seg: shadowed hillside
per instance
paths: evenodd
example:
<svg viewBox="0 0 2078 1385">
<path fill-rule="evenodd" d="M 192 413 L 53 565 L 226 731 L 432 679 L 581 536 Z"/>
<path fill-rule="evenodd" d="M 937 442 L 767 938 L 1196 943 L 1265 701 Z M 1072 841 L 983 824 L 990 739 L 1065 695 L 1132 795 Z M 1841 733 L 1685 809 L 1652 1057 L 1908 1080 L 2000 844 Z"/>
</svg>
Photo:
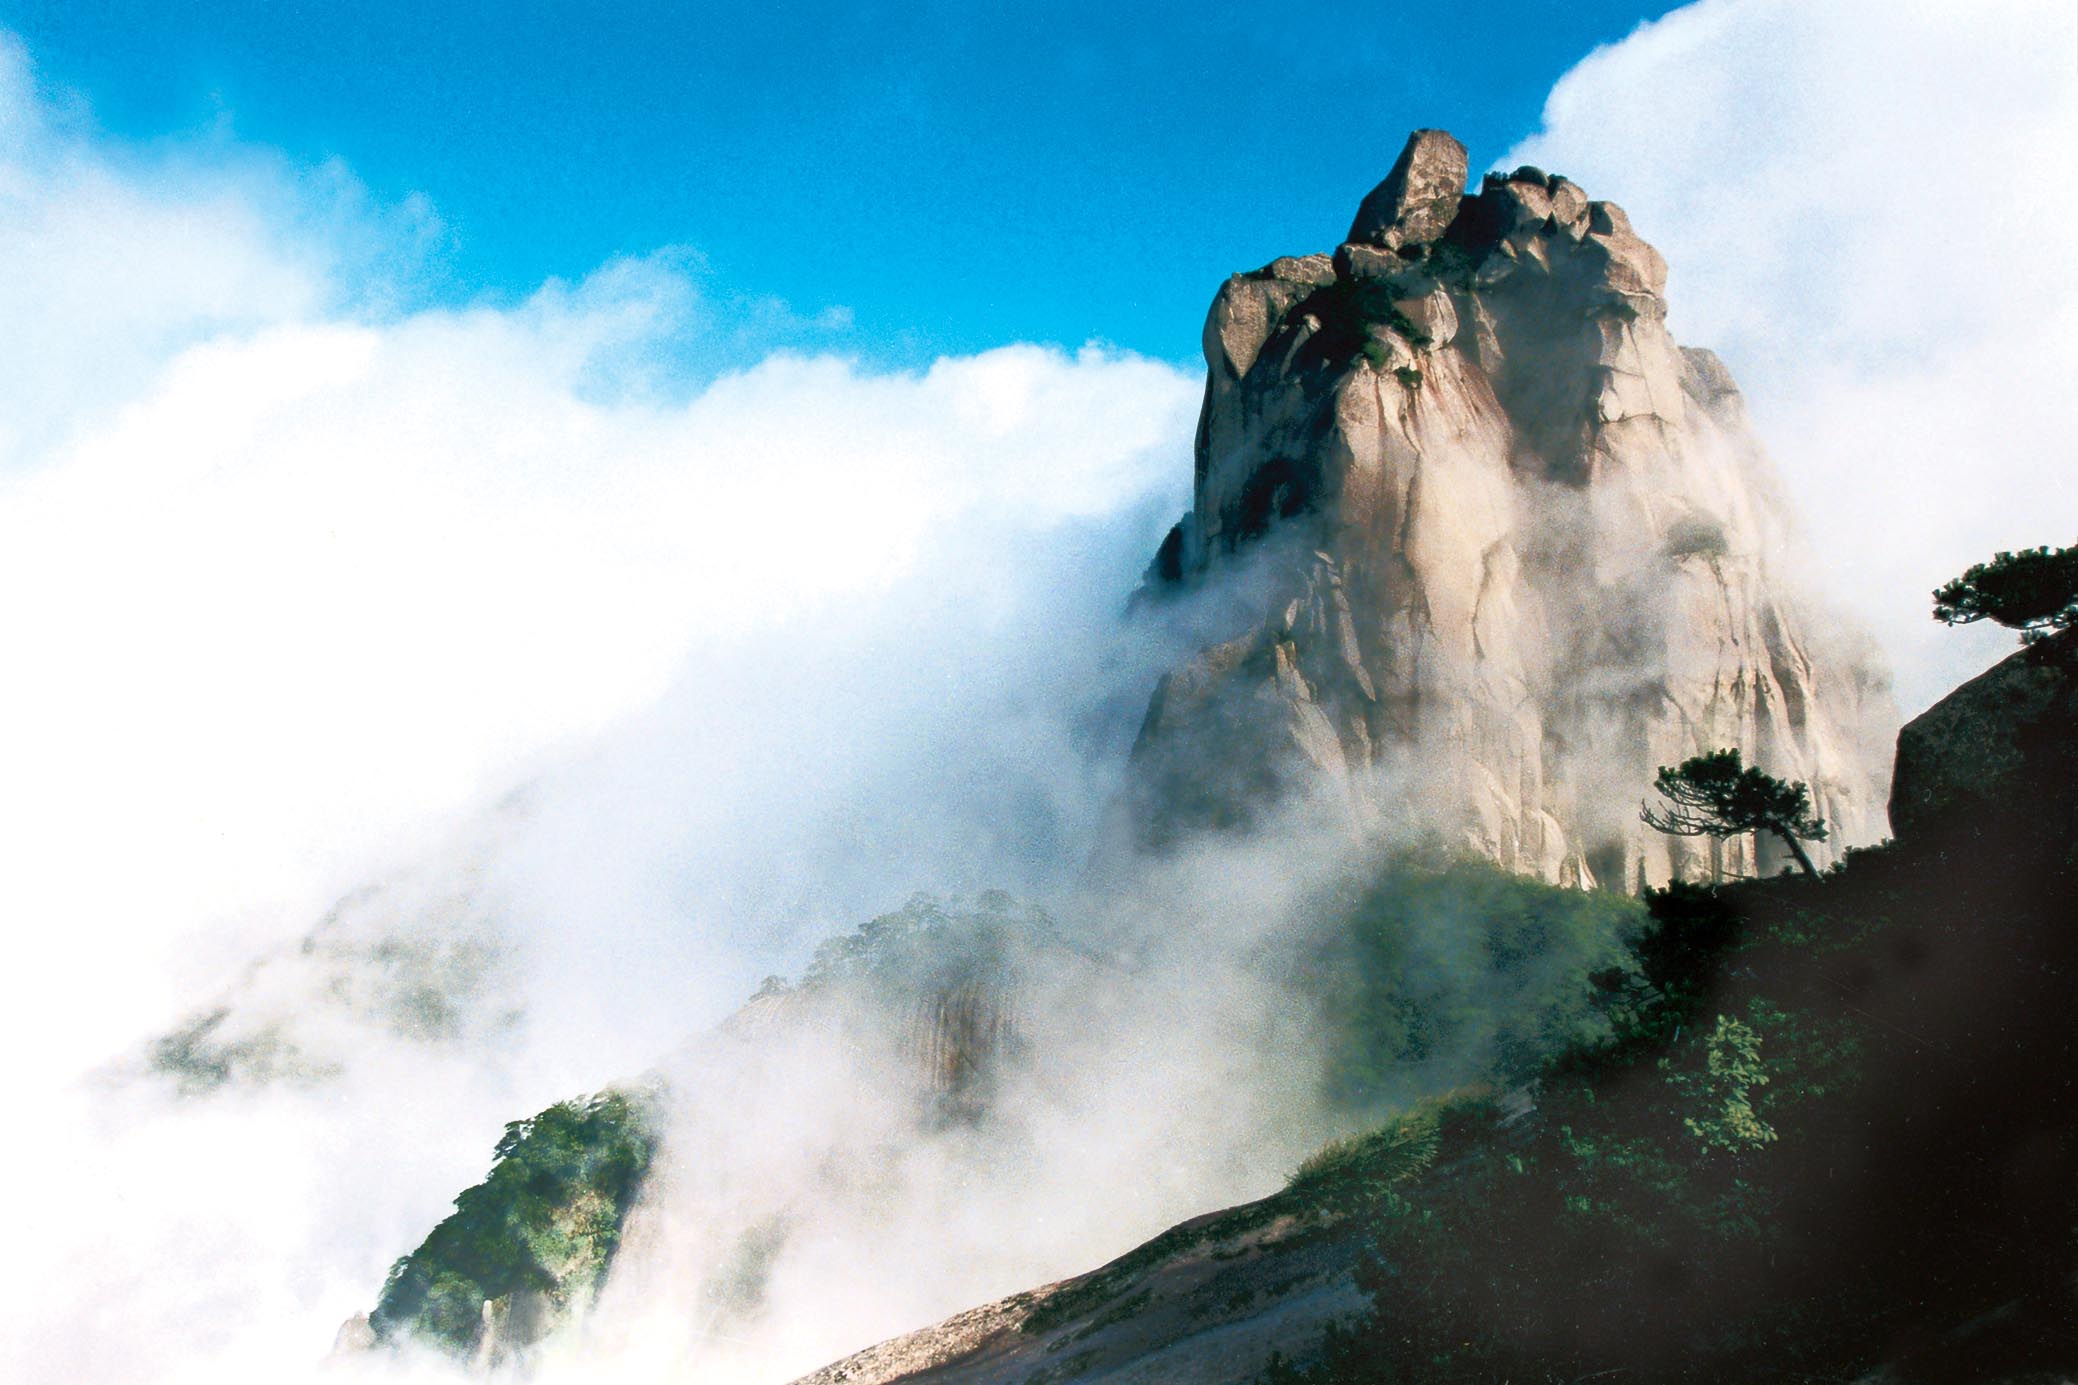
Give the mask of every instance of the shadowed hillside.
<svg viewBox="0 0 2078 1385">
<path fill-rule="evenodd" d="M 2078 1057 L 2076 777 L 2070 774 L 2078 683 L 2068 668 L 2017 656 L 1907 727 L 1902 754 L 1926 757 L 1925 738 L 1962 720 L 2023 749 L 1927 788 L 1905 839 L 1855 854 L 1818 882 L 1790 877 L 1655 891 L 1631 969 L 1600 978 L 1610 1038 L 1572 1048 L 1523 1093 L 1475 1089 L 1418 1105 L 1373 1134 L 1326 1147 L 1275 1197 L 1187 1223 L 1094 1273 L 1005 1301 L 809 1376 L 825 1383 L 1151 1380 L 1374 1382 L 1660 1380 L 2024 1381 L 2078 1367 L 2078 1338 L 2068 1329 L 2078 1282 L 2078 1095 L 2068 1078 Z M 2050 684 L 2015 723 L 2006 689 L 2046 666 Z"/>
</svg>

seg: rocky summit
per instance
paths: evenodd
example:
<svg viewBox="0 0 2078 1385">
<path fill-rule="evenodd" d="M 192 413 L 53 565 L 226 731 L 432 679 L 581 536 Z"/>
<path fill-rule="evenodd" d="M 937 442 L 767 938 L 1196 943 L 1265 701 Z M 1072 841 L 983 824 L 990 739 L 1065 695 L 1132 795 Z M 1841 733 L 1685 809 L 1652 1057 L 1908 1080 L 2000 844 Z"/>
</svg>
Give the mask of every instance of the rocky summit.
<svg viewBox="0 0 2078 1385">
<path fill-rule="evenodd" d="M 1709 351 L 1678 346 L 1667 327 L 1667 264 L 1617 206 L 1532 167 L 1488 176 L 1468 195 L 1466 149 L 1443 131 L 1417 130 L 1333 253 L 1288 257 L 1228 279 L 1213 301 L 1202 339 L 1209 374 L 1196 438 L 1194 505 L 1161 546 L 1149 574 L 1153 592 L 1179 594 L 1216 583 L 1245 593 L 1246 625 L 1167 674 L 1153 695 L 1135 752 L 1130 808 L 1141 844 L 1158 848 L 1198 831 L 1257 826 L 1274 807 L 1303 799 L 1360 830 L 1414 830 L 1551 881 L 1629 888 L 1674 877 L 1761 874 L 1778 868 L 1770 843 L 1660 837 L 1636 821 L 1656 767 L 1729 746 L 1776 777 L 1806 782 L 1831 832 L 1819 859 L 1883 836 L 1887 748 L 1896 722 L 1873 648 L 1810 600 L 1780 554 L 1796 551 L 1786 499 L 1727 368 Z"/>
</svg>

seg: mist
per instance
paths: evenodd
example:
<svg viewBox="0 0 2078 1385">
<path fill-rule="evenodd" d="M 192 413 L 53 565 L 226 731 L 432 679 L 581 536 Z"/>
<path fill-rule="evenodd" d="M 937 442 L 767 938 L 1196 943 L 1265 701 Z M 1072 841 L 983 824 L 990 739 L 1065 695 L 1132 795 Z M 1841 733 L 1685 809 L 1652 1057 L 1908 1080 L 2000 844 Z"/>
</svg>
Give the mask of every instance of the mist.
<svg viewBox="0 0 2078 1385">
<path fill-rule="evenodd" d="M 6 1156 L 33 1252 L 9 1258 L 0 1360 L 11 1378 L 81 1381 L 296 1379 L 486 1164 L 503 1124 L 569 1096 L 653 1074 L 673 1090 L 661 1171 L 593 1318 L 540 1362 L 545 1377 L 775 1380 L 996 1295 L 1090 1267 L 1186 1215 L 1272 1190 L 1306 1152 L 1354 1118 L 1322 1104 L 1304 1018 L 1264 964 L 1363 845 L 1298 810 L 1252 839 L 1097 888 L 1088 873 L 1154 678 L 1219 627 L 1219 610 L 1127 616 L 1127 597 L 1189 492 L 1195 366 L 1025 344 L 894 372 L 842 355 L 843 306 L 718 303 L 691 254 L 666 248 L 508 303 L 414 307 L 438 249 L 437 210 L 417 199 L 385 206 L 341 168 L 302 169 L 224 134 L 136 149 L 102 136 L 9 45 L 0 54 L 10 340 L 0 347 L 0 636 L 20 674 L 0 685 L 10 862 L 0 893 L 25 993 L 3 1018 L 8 1081 L 29 1127 Z M 1930 628 L 1922 591 L 1997 547 L 2067 540 L 2078 527 L 2056 350 L 2078 301 L 2068 269 L 2004 245 L 2054 245 L 2069 188 L 1986 176 L 2069 149 L 2070 86 L 2040 80 L 2069 35 L 2027 44 L 1972 22 L 1975 82 L 2023 76 L 2028 103 L 1943 101 L 1979 112 L 1971 125 L 1890 119 L 1959 37 L 1934 11 L 1818 19 L 1787 6 L 1705 1 L 1582 63 L 1518 153 L 1620 201 L 1673 262 L 1676 334 L 1725 351 L 1849 605 L 1879 631 L 1913 710 L 1998 651 Z M 749 1054 L 701 1042 L 773 973 L 800 976 L 817 946 L 922 891 L 967 897 L 992 888 L 1032 901 L 1092 955 L 1034 991 L 1019 1021 L 1033 1058 L 1006 1071 L 986 1123 L 934 1128 L 902 1056 L 809 1031 Z M 793 1228 L 754 1314 L 691 1312 L 743 1236 L 774 1217 Z M 1916 207 L 1958 168 L 1983 216 L 1932 236 Z M 1868 169 L 1853 208 L 1810 237 L 1794 219 Z M 448 1364 L 409 1356 L 361 1363 L 375 1376 L 447 1378 Z M 1766 111 L 1765 168 L 1730 158 Z M 1813 108 L 1776 99 L 1785 83 L 1837 92 Z M 1969 263 L 1970 278 L 1922 272 L 1934 252 Z M 1803 308 L 1821 278 L 1842 301 Z"/>
<path fill-rule="evenodd" d="M 1998 550 L 2068 544 L 2078 532 L 2078 491 L 2067 458 L 2078 411 L 2062 382 L 2078 311 L 2078 274 L 2063 257 L 2043 253 L 2078 209 L 2064 166 L 2078 141 L 2078 87 L 2070 78 L 2078 21 L 2068 8 L 2005 0 L 1982 4 L 1701 0 L 1587 56 L 1552 88 L 1539 130 L 1497 161 L 1557 170 L 1619 204 L 1669 261 L 1669 326 L 1683 343 L 1717 350 L 1739 381 L 1789 488 L 1823 578 L 1890 655 L 1903 711 L 1910 717 L 2010 647 L 2001 631 L 1944 629 L 1930 619 L 1930 591 Z"/>
<path fill-rule="evenodd" d="M 20 237 L 89 220 L 107 229 L 15 307 L 17 356 L 69 385 L 37 390 L 5 441 L 0 632 L 24 676 L 6 680 L 8 916 L 20 975 L 45 978 L 6 1013 L 10 1085 L 41 1133 L 8 1156 L 39 1254 L 12 1265 L 0 1355 L 16 1379 L 277 1379 L 321 1358 L 334 1330 L 484 1167 L 501 1126 L 557 1099 L 637 1075 L 814 946 L 922 888 L 1043 887 L 1078 861 L 1157 648 L 1107 633 L 1185 490 L 1192 381 L 1170 367 L 1115 352 L 1020 346 L 891 374 L 831 355 L 773 354 L 747 369 L 725 364 L 696 275 L 674 256 L 614 265 L 511 306 L 392 311 L 363 247 L 412 208 L 373 210 L 336 169 L 305 173 L 233 148 L 119 149 L 43 104 L 20 52 L 7 52 L 8 176 Z M 132 295 L 139 277 L 196 290 Z"/>
</svg>

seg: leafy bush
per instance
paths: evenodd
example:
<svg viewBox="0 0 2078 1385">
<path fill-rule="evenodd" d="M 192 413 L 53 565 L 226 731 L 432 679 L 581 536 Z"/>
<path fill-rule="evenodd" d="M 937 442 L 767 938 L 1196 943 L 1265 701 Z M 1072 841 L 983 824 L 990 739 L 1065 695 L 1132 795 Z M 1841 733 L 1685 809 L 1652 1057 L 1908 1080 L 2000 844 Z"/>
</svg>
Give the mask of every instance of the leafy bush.
<svg viewBox="0 0 2078 1385">
<path fill-rule="evenodd" d="M 821 943 L 800 983 L 807 989 L 856 982 L 906 990 L 927 989 L 950 980 L 1009 980 L 1033 949 L 1070 947 L 1044 910 L 1020 902 L 1004 891 L 990 890 L 970 901 L 917 894 L 895 911 L 874 918 L 850 934 Z"/>
<path fill-rule="evenodd" d="M 1663 551 L 1677 561 L 1689 558 L 1711 560 L 1722 559 L 1729 551 L 1728 538 L 1721 522 L 1707 516 L 1692 514 L 1678 519 L 1668 528 Z"/>
<path fill-rule="evenodd" d="M 1470 289 L 1479 257 L 1465 245 L 1453 239 L 1448 239 L 1432 245 L 1427 260 L 1427 268 L 1434 277 L 1441 282 L 1465 289 Z"/>
<path fill-rule="evenodd" d="M 1680 1069 L 1671 1058 L 1661 1060 L 1661 1067 L 1669 1071 L 1669 1086 L 1698 1109 L 1682 1118 L 1684 1127 L 1707 1149 L 1736 1153 L 1756 1149 L 1777 1139 L 1777 1131 L 1756 1114 L 1752 1092 L 1771 1081 L 1761 1054 L 1761 1037 L 1750 1025 L 1721 1013 L 1704 1046 L 1702 1073 Z"/>
<path fill-rule="evenodd" d="M 1397 299 L 1406 296 L 1406 290 L 1391 280 L 1366 277 L 1345 277 L 1317 289 L 1293 308 L 1288 318 L 1313 317 L 1320 325 L 1307 349 L 1316 359 L 1338 364 L 1360 354 L 1376 368 L 1384 369 L 1389 349 L 1371 338 L 1378 328 L 1396 334 L 1419 350 L 1432 346 L 1434 341 L 1397 307 Z"/>
<path fill-rule="evenodd" d="M 1567 1047 L 1603 1042 L 1615 1032 L 1611 997 L 1620 995 L 1637 968 L 1627 943 L 1645 929 L 1645 907 L 1626 895 L 1554 887 L 1469 859 L 1439 868 L 1396 862 L 1368 881 L 1348 888 L 1330 908 L 1330 925 L 1311 959 L 1304 985 L 1321 996 L 1328 1030 L 1326 1081 L 1331 1098 L 1355 1108 L 1396 1105 L 1465 1083 L 1520 1080 Z"/>
<path fill-rule="evenodd" d="M 1498 1116 L 1488 1088 L 1474 1087 L 1424 1100 L 1376 1130 L 1333 1140 L 1303 1162 L 1288 1181 L 1287 1192 L 1310 1207 L 1369 1206 L 1391 1189 L 1428 1171 L 1446 1147 L 1460 1149 L 1477 1135 L 1490 1132 Z"/>
</svg>

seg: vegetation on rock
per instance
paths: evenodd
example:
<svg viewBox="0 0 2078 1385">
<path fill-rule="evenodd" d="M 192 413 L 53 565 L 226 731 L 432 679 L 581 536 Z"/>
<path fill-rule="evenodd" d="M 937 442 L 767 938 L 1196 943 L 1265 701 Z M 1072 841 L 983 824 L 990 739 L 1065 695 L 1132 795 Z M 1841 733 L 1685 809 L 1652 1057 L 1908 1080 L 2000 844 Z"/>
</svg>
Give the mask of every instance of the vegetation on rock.
<svg viewBox="0 0 2078 1385">
<path fill-rule="evenodd" d="M 1627 944 L 1646 924 L 1643 904 L 1625 895 L 1554 887 L 1478 860 L 1426 865 L 1402 859 L 1345 890 L 1327 906 L 1328 924 L 1299 978 L 1304 991 L 1317 997 L 1326 1021 L 1325 1084 L 1332 1101 L 1356 1109 L 1401 1105 L 1466 1083 L 1520 1083 L 1560 1051 L 1610 1035 L 1609 996 L 1631 984 L 1636 968 Z"/>
<path fill-rule="evenodd" d="M 2068 989 L 2078 974 L 2078 940 L 2066 917 L 2078 874 L 2053 826 L 2017 804 L 1904 843 L 1853 854 L 1821 884 L 1793 877 L 1652 892 L 1652 922 L 1636 949 L 1639 985 L 1611 998 L 1611 1038 L 1575 1048 L 1543 1076 L 1535 1114 L 1507 1133 L 1494 1121 L 1462 1120 L 1456 1137 L 1430 1146 L 1421 1119 L 1323 1152 L 1291 1185 L 1294 1195 L 1354 1197 L 1372 1237 L 1356 1275 L 1376 1314 L 1329 1337 L 1311 1364 L 1272 1363 L 1270 1381 L 1392 1382 L 1646 1380 L 1849 1380 L 1906 1351 L 1909 1379 L 1957 1379 L 2064 1364 L 2062 1284 L 2073 1268 L 2078 1100 L 2061 1080 L 2078 1048 Z M 1941 1332 L 1990 1315 L 1997 1331 L 1950 1338 Z"/>
<path fill-rule="evenodd" d="M 2061 632 L 2078 629 L 2078 546 L 2059 549 L 2044 547 L 1996 554 L 1992 560 L 1971 566 L 1961 576 L 1934 591 L 1934 618 L 1950 625 L 1967 624 L 1987 619 L 2022 632 L 2023 642 L 2032 646 Z"/>
<path fill-rule="evenodd" d="M 544 1297 L 552 1319 L 580 1310 L 597 1291 L 617 1247 L 622 1223 L 655 1150 L 650 1096 L 613 1090 L 589 1099 L 563 1102 L 505 1128 L 487 1178 L 455 1199 L 455 1211 L 436 1226 L 421 1245 L 394 1265 L 369 1322 L 380 1339 L 412 1336 L 458 1351 L 477 1345 L 487 1304 L 530 1292 Z"/>
<path fill-rule="evenodd" d="M 812 989 L 853 981 L 908 990 L 926 990 L 955 981 L 1010 980 L 1033 949 L 1068 947 L 1052 919 L 1040 909 L 999 890 L 989 890 L 970 900 L 948 900 L 920 892 L 897 910 L 875 917 L 851 933 L 819 944 L 799 985 Z"/>
</svg>

